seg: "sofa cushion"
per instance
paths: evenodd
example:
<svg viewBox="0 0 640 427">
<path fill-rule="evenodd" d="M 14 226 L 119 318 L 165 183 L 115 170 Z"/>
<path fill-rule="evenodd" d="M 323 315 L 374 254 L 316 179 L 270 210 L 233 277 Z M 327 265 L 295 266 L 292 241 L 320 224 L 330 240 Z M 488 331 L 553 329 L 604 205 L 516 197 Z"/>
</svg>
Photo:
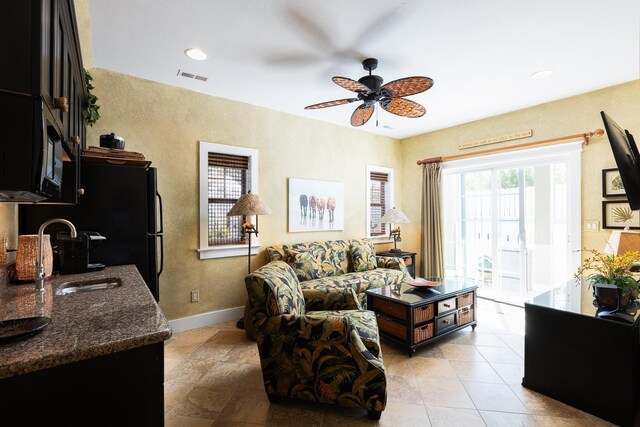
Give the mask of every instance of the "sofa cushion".
<svg viewBox="0 0 640 427">
<path fill-rule="evenodd" d="M 405 276 L 403 272 L 398 270 L 384 269 L 378 268 L 378 269 L 361 272 L 346 273 L 340 276 L 322 278 L 305 281 L 300 283 L 303 293 L 308 289 L 313 289 L 321 291 L 325 293 L 336 287 L 351 287 L 358 297 L 359 302 L 363 309 L 366 309 L 366 290 L 383 287 L 389 285 L 404 282 Z M 322 307 L 315 301 L 306 300 L 306 311 L 322 310 Z"/>
<path fill-rule="evenodd" d="M 295 271 L 301 281 L 325 277 L 336 276 L 344 274 L 348 271 L 349 264 L 348 257 L 348 250 L 350 246 L 350 241 L 336 240 L 330 241 L 303 243 L 283 246 L 285 255 L 285 261 L 289 263 Z M 308 253 L 304 257 L 297 254 Z"/>
<path fill-rule="evenodd" d="M 292 267 L 296 275 L 300 281 L 305 281 L 320 278 L 319 271 L 320 263 L 313 255 L 311 251 L 303 251 L 292 249 L 286 249 L 285 253 L 288 260 L 288 264 Z"/>
<path fill-rule="evenodd" d="M 266 262 L 277 261 L 287 261 L 286 258 L 285 250 L 283 245 L 275 245 L 266 248 Z"/>
<path fill-rule="evenodd" d="M 349 253 L 354 272 L 368 271 L 377 268 L 377 263 L 375 249 L 372 242 L 366 239 L 360 240 L 352 240 Z"/>
<path fill-rule="evenodd" d="M 361 310 L 362 308 L 357 296 L 352 287 L 338 286 L 332 286 L 324 289 L 314 288 L 306 288 L 302 289 L 305 302 L 305 306 L 309 305 L 322 310 Z"/>
</svg>

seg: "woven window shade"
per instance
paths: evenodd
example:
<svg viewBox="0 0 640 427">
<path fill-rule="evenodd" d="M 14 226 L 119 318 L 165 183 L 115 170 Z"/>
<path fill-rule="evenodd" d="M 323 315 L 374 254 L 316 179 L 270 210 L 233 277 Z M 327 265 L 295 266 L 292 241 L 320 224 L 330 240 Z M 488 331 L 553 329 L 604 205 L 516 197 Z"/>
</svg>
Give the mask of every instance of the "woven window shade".
<svg viewBox="0 0 640 427">
<path fill-rule="evenodd" d="M 370 235 L 375 236 L 386 235 L 386 225 L 380 221 L 386 210 L 386 189 L 388 181 L 388 173 L 372 172 L 370 174 L 371 190 L 369 211 L 370 209 Z"/>
<path fill-rule="evenodd" d="M 208 246 L 214 246 L 244 243 L 244 236 L 242 232 L 242 217 L 227 217 L 227 213 L 240 197 L 245 193 L 250 190 L 249 185 L 250 180 L 249 171 L 249 157 L 217 153 L 208 153 Z"/>
<path fill-rule="evenodd" d="M 247 170 L 249 166 L 249 157 L 245 156 L 232 155 L 221 153 L 208 153 L 208 162 L 209 166 L 227 167 Z"/>
</svg>

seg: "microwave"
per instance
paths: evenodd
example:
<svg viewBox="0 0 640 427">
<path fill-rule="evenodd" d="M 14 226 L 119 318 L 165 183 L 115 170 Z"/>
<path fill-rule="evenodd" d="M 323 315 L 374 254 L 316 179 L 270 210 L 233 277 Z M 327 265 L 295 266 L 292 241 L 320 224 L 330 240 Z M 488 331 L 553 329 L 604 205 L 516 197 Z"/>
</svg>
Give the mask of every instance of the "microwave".
<svg viewBox="0 0 640 427">
<path fill-rule="evenodd" d="M 63 154 L 62 137 L 49 110 L 41 99 L 23 95 L 4 92 L 0 92 L 0 114 L 3 118 L 5 134 L 5 138 L 0 142 L 0 202 L 37 202 L 59 198 L 61 194 L 63 173 Z"/>
</svg>

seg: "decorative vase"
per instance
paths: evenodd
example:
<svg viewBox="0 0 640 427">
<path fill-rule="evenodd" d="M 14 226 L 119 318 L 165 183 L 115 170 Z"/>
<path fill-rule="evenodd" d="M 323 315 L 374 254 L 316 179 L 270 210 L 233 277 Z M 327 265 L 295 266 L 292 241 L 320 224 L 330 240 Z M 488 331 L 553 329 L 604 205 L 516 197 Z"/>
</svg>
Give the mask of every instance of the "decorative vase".
<svg viewBox="0 0 640 427">
<path fill-rule="evenodd" d="M 625 308 L 630 304 L 631 300 L 632 291 L 631 289 L 623 290 L 622 288 L 618 288 L 619 308 L 621 309 Z"/>
<path fill-rule="evenodd" d="M 19 281 L 35 281 L 36 265 L 36 261 L 38 250 L 38 235 L 20 235 L 18 238 L 18 245 L 16 257 L 16 276 Z M 53 257 L 51 244 L 49 235 L 43 235 L 43 261 L 46 278 L 52 275 Z"/>
<path fill-rule="evenodd" d="M 7 261 L 7 240 L 8 240 L 6 236 L 0 236 L 0 267 L 4 265 Z"/>
<path fill-rule="evenodd" d="M 618 308 L 618 304 L 620 299 L 619 294 L 619 289 L 616 285 L 605 283 L 597 283 L 593 285 L 593 295 L 595 299 L 598 306 L 603 309 L 612 310 Z"/>
</svg>

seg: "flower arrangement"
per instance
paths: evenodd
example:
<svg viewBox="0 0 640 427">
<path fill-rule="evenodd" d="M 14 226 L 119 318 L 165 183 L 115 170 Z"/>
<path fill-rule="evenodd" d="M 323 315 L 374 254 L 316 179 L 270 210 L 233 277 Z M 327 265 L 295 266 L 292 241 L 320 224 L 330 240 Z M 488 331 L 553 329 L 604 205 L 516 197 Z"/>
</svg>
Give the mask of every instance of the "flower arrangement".
<svg viewBox="0 0 640 427">
<path fill-rule="evenodd" d="M 599 283 L 605 283 L 615 285 L 622 290 L 623 293 L 636 294 L 640 288 L 639 284 L 632 275 L 630 270 L 634 262 L 640 260 L 640 252 L 636 251 L 628 251 L 618 255 L 612 254 L 608 254 L 595 250 L 585 250 L 592 255 L 586 258 L 578 269 L 574 276 L 578 279 L 585 276 L 585 274 L 591 272 L 585 277 L 590 287 Z"/>
</svg>

